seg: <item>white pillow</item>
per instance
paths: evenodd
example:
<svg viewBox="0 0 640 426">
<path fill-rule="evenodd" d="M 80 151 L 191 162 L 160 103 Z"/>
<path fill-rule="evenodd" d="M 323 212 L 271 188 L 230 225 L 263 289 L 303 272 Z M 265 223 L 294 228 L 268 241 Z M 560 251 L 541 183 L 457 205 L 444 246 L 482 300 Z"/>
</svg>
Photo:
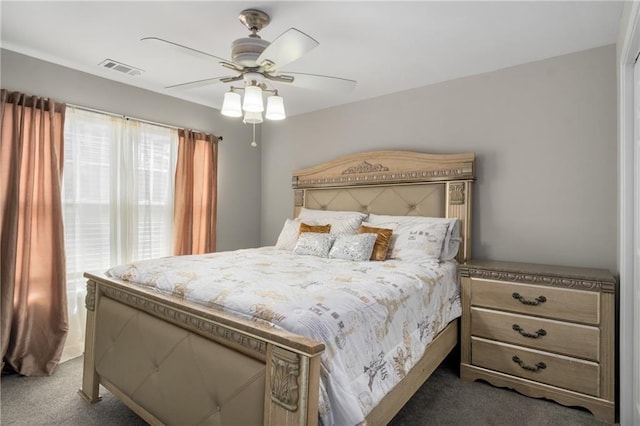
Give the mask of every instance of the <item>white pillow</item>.
<svg viewBox="0 0 640 426">
<path fill-rule="evenodd" d="M 327 257 L 335 239 L 335 234 L 306 232 L 300 235 L 293 250 L 293 254 L 304 255 L 310 255 L 322 257 Z"/>
<path fill-rule="evenodd" d="M 449 224 L 445 223 L 430 222 L 432 223 L 413 223 L 399 224 L 393 233 L 397 236 L 390 251 L 391 251 L 390 258 L 401 260 L 422 260 L 427 259 L 435 261 L 440 261 Z"/>
<path fill-rule="evenodd" d="M 287 218 L 284 223 L 283 227 L 275 245 L 276 249 L 288 250 L 289 251 L 293 250 L 298 239 L 299 230 L 301 221 Z"/>
<path fill-rule="evenodd" d="M 355 235 L 347 234 L 341 234 L 337 235 L 336 239 L 329 253 L 330 258 L 342 259 L 356 261 L 369 261 L 377 238 L 377 233 L 364 233 Z"/>
<path fill-rule="evenodd" d="M 443 252 L 440 258 L 442 261 L 454 259 L 457 256 L 461 240 L 460 235 L 460 221 L 455 217 L 454 223 L 449 225 L 447 236 L 444 243 Z"/>
<path fill-rule="evenodd" d="M 421 224 L 444 223 L 448 226 L 446 235 L 440 257 L 440 260 L 450 260 L 456 257 L 461 239 L 460 236 L 460 221 L 456 218 L 442 218 L 418 216 L 402 216 L 382 215 L 370 214 L 368 218 L 368 223 L 375 227 L 388 227 L 411 224 Z M 398 239 L 395 228 L 391 228 L 395 230 L 390 245 L 390 252 L 393 247 L 394 241 Z"/>
<path fill-rule="evenodd" d="M 331 224 L 331 234 L 357 234 L 360 226 L 363 221 L 367 216 L 367 214 L 353 211 L 333 211 L 308 209 L 303 207 L 298 215 L 297 219 L 309 224 L 317 225 L 322 224 Z"/>
<path fill-rule="evenodd" d="M 329 217 L 337 217 L 341 218 L 349 216 L 359 217 L 363 219 L 367 217 L 367 214 L 365 213 L 354 211 L 346 211 L 324 210 L 309 209 L 304 207 L 302 207 L 298 216 L 299 219 L 304 219 L 308 218 L 317 219 L 323 219 Z"/>
</svg>

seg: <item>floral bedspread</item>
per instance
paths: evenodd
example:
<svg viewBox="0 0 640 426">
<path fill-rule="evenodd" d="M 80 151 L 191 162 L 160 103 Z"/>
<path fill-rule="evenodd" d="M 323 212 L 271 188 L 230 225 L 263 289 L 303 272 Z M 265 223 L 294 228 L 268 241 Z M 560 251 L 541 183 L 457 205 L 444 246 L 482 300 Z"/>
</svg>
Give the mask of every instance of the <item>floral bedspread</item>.
<svg viewBox="0 0 640 426">
<path fill-rule="evenodd" d="M 220 253 L 162 258 L 117 266 L 108 271 L 106 275 L 229 312 L 324 342 L 326 347 L 321 363 L 320 420 L 325 425 L 358 425 L 384 395 L 395 386 L 422 355 L 427 345 L 451 320 L 461 315 L 457 266 L 456 262 L 434 263 L 427 261 L 420 263 L 395 260 L 359 262 L 297 255 L 270 247 Z"/>
</svg>

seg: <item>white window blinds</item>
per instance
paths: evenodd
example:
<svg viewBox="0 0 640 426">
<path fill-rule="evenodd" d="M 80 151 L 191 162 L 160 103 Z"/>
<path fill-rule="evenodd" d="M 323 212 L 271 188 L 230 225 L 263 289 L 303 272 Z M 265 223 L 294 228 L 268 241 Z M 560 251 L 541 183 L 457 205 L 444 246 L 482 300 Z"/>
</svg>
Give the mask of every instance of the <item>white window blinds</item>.
<svg viewBox="0 0 640 426">
<path fill-rule="evenodd" d="M 81 354 L 84 336 L 84 298 L 86 282 L 82 275 L 87 271 L 102 273 L 111 266 L 136 260 L 171 255 L 171 247 L 174 179 L 178 138 L 177 130 L 109 115 L 69 107 L 66 112 L 63 183 L 63 205 L 70 328 L 65 350 L 67 358 Z"/>
</svg>

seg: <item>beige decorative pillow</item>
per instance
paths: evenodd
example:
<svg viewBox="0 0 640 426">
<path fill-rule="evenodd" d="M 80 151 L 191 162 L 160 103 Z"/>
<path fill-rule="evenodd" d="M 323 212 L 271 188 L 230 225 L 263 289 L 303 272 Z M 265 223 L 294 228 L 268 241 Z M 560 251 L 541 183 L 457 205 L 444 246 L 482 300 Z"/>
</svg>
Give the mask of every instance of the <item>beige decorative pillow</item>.
<svg viewBox="0 0 640 426">
<path fill-rule="evenodd" d="M 297 241 L 300 230 L 300 221 L 287 218 L 280 233 L 275 246 L 276 249 L 289 250 L 293 250 L 294 247 Z"/>
<path fill-rule="evenodd" d="M 321 225 L 313 225 L 302 222 L 300 225 L 299 230 L 299 234 L 306 233 L 304 232 L 325 233 L 330 233 L 331 228 L 331 224 Z"/>
<path fill-rule="evenodd" d="M 359 234 L 368 233 L 373 233 L 377 234 L 377 236 L 371 257 L 371 260 L 382 261 L 386 260 L 387 254 L 391 240 L 391 238 L 394 230 L 390 229 L 373 227 L 362 225 L 359 229 Z"/>
</svg>

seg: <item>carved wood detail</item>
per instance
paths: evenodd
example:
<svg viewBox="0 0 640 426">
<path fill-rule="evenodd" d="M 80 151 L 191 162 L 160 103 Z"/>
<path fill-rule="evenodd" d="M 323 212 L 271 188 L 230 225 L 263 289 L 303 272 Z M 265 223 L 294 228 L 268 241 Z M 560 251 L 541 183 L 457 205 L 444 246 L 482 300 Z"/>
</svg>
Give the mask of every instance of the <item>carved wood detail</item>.
<svg viewBox="0 0 640 426">
<path fill-rule="evenodd" d="M 434 155 L 405 151 L 377 151 L 344 156 L 316 166 L 294 171 L 292 185 L 294 189 L 391 184 L 444 181 L 473 180 L 475 176 L 474 168 L 475 160 L 475 155 L 470 153 L 463 154 Z"/>
<path fill-rule="evenodd" d="M 265 355 L 267 346 L 265 342 L 215 323 L 189 314 L 154 301 L 146 299 L 136 295 L 110 287 L 104 286 L 102 291 L 106 296 L 142 310 L 155 316 L 173 323 L 187 326 L 207 335 L 233 343 L 242 347 L 252 352 Z"/>
<path fill-rule="evenodd" d="M 465 185 L 463 181 L 458 183 L 449 183 L 449 204 L 454 205 L 461 205 L 465 203 Z"/>
<path fill-rule="evenodd" d="M 569 288 L 585 290 L 600 290 L 611 293 L 615 292 L 615 283 L 611 282 L 604 282 L 567 278 L 544 276 L 529 274 L 498 271 L 492 271 L 470 268 L 461 268 L 461 276 L 503 281 L 520 282 L 530 284 L 546 285 L 554 287 Z"/>
<path fill-rule="evenodd" d="M 379 163 L 375 164 L 370 163 L 367 161 L 363 161 L 363 162 L 355 166 L 350 167 L 342 171 L 342 175 L 351 174 L 358 174 L 367 173 L 388 171 L 390 168 L 386 167 Z"/>
<path fill-rule="evenodd" d="M 298 383 L 298 377 L 300 374 L 300 356 L 293 352 L 287 351 L 278 347 L 274 347 L 272 353 L 270 377 L 271 377 L 271 400 L 292 412 L 298 409 L 299 388 Z"/>
<path fill-rule="evenodd" d="M 439 180 L 468 177 L 469 173 L 466 169 L 449 169 L 447 170 L 417 171 L 399 172 L 395 173 L 391 172 L 387 172 L 371 175 L 367 174 L 360 176 L 356 176 L 348 174 L 338 177 L 316 178 L 294 178 L 292 185 L 295 188 L 305 188 L 329 186 L 342 186 L 371 184 L 421 182 L 430 179 Z"/>
<path fill-rule="evenodd" d="M 300 207 L 304 206 L 304 190 L 295 190 L 294 193 L 294 206 L 296 207 Z"/>
<path fill-rule="evenodd" d="M 90 311 L 94 311 L 95 309 L 96 293 L 96 283 L 92 281 L 87 281 L 87 292 L 85 298 L 85 305 L 87 310 Z"/>
</svg>

